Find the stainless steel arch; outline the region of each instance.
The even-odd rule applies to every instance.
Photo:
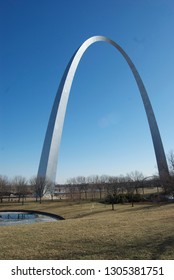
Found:
[[[123,56],[127,62],[133,74],[136,81],[142,98],[148,121],[150,129],[154,147],[158,169],[161,180],[165,178],[170,175],[169,174],[167,163],[159,131],[155,117],[147,92],[140,76],[133,63],[129,57],[121,47],[117,43],[110,39],[104,36],[95,36],[86,40],[79,48],[72,57],[65,71],[59,86],[55,99],[51,113],[47,129],[42,152],[38,172],[38,177],[46,177],[54,183],[56,178],[56,173],[59,147],[61,139],[62,131],[66,109],[70,91],[74,76],[78,65],[82,56],[88,47],[92,44],[99,41],[103,41],[108,43],[115,47]]]

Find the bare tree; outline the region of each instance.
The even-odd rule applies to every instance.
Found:
[[[114,205],[117,203],[118,199],[118,195],[120,191],[119,186],[117,183],[117,182],[113,183],[108,183],[106,187],[107,191],[107,199],[110,204],[111,202],[112,208],[112,210],[116,210],[115,209]]]
[[[16,195],[19,197],[18,201],[19,203],[22,197],[22,204],[24,204],[24,200],[28,192],[27,185],[27,181],[25,177],[19,176],[15,176],[13,180],[12,181],[12,186]]]
[[[42,200],[42,197],[48,192],[50,192],[52,186],[51,182],[44,177],[33,177],[30,181],[31,184],[34,189],[35,196],[36,198],[36,202],[39,197],[40,204]]]
[[[68,195],[68,196],[72,201],[75,197],[75,189],[73,185],[73,183],[72,185],[68,179],[67,182],[64,186],[64,188],[66,191],[66,195]]]
[[[0,175],[0,197],[1,203],[3,202],[3,198],[6,196],[10,197],[11,192],[11,188],[7,177],[5,176]]]
[[[136,192],[136,194],[138,194],[138,190],[142,184],[142,182],[144,178],[144,177],[143,173],[136,170],[137,171],[132,171],[131,173],[127,174],[127,179],[128,177],[129,181],[132,181]]]
[[[139,193],[139,188],[142,187],[144,177],[143,173],[136,170],[137,171],[132,171],[131,173],[127,174],[127,192],[129,196],[131,198],[132,208],[134,205],[134,201],[136,196],[136,199]],[[136,195],[135,193],[136,191]]]

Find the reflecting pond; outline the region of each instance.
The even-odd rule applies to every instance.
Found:
[[[58,216],[56,217],[49,216],[49,214],[46,215],[44,214],[32,212],[12,212],[8,211],[10,212],[0,212],[0,226],[9,226],[23,224],[30,224],[42,222],[50,222],[59,220]]]

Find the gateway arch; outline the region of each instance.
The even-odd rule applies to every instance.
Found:
[[[135,79],[140,92],[146,113],[148,121],[153,143],[159,173],[160,179],[164,179],[169,176],[169,172],[162,142],[158,127],[153,110],[152,106],[149,99],[147,92],[140,76],[133,63],[129,57],[126,53],[117,43],[110,39],[104,36],[93,36],[85,41],[77,50],[72,57],[66,68],[60,83],[54,102],[49,120],[44,142],[37,176],[46,178],[54,184],[55,183],[59,149],[61,138],[65,114],[70,91],[74,76],[79,63],[82,56],[89,46],[96,42],[104,41],[104,42],[108,43],[114,47],[120,52],[127,62],[132,72]]]

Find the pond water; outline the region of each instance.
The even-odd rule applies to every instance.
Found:
[[[26,212],[0,212],[0,226],[9,226],[23,224],[30,224],[42,222],[49,222],[58,220],[58,218],[54,218],[50,216],[42,214]]]

